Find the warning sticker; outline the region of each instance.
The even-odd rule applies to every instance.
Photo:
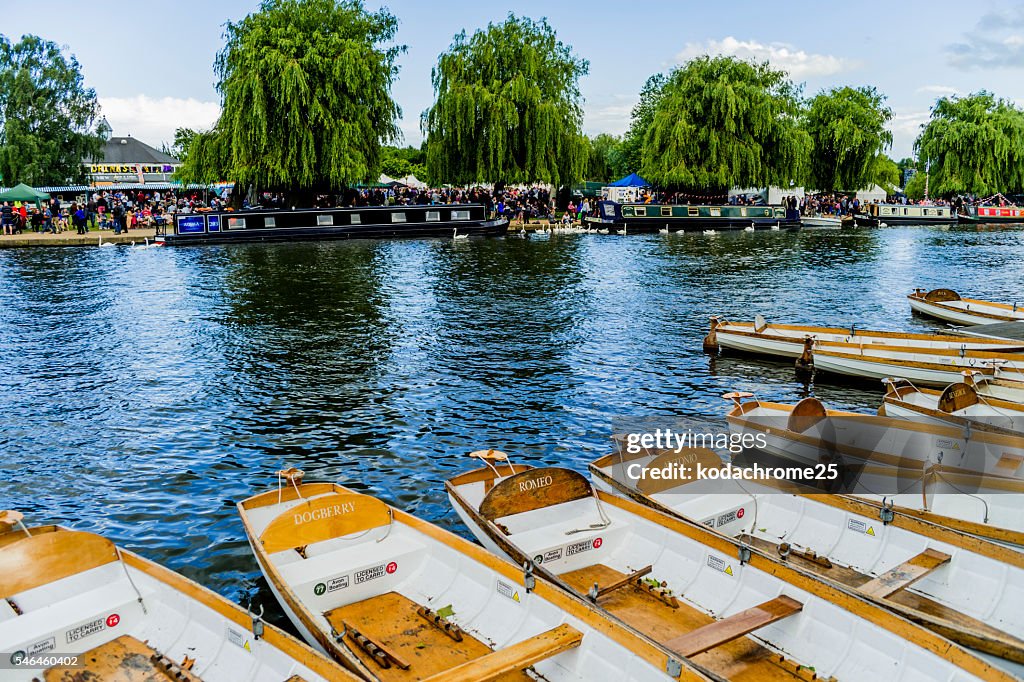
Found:
[[[71,643],[102,631],[106,629],[105,618],[99,618],[66,631],[66,639],[67,643]]]
[[[733,577],[734,573],[732,567],[725,560],[713,555],[708,555],[707,561],[707,565],[713,569],[719,571]]]
[[[498,578],[496,585],[496,589],[498,593],[520,604],[520,596],[518,591],[514,586],[499,579]]]
[[[233,644],[251,653],[251,647],[247,635],[228,626],[226,630],[228,641]]]
[[[874,537],[876,535],[872,526],[868,525],[868,523],[858,519],[850,518],[848,521],[848,528],[853,531]]]
[[[546,562],[556,561],[562,558],[563,548],[556,548],[537,555],[533,559],[534,563],[538,565],[542,564]]]
[[[377,579],[383,577],[386,573],[387,564],[382,564],[371,568],[361,570],[354,573],[354,583],[358,584]]]

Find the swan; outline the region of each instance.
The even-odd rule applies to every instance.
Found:
[[[744,228],[744,231],[748,232],[752,232],[756,230],[753,224],[750,225]]]
[[[777,223],[770,228],[775,231],[780,230],[780,225]]]
[[[669,229],[667,223],[664,228],[660,229],[659,228],[659,233],[663,234],[667,234],[669,233]]]
[[[453,239],[455,240],[468,238],[469,234],[458,234],[457,229],[457,227],[453,229]]]
[[[99,237],[98,246],[101,247],[110,247],[115,246],[115,244],[111,242],[103,242],[103,238],[102,233]]]
[[[133,239],[132,244],[132,249],[145,249],[154,248],[159,246],[157,242],[150,243],[147,236],[142,245],[136,245]]]
[[[708,235],[715,235],[718,233],[713,229],[707,229],[703,231],[703,234]]]

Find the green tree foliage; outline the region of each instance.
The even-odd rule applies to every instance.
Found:
[[[30,185],[69,184],[84,181],[86,172],[82,162],[94,159],[100,152],[104,139],[99,128],[99,107],[94,90],[85,87],[80,67],[74,56],[65,56],[58,44],[27,34],[15,45],[0,35],[0,175],[7,186],[23,182]]]
[[[868,186],[872,183],[876,184],[885,189],[887,193],[894,194],[900,187],[902,183],[902,174],[896,162],[884,154],[878,154],[870,163],[867,174],[867,182],[860,188]]]
[[[920,171],[909,180],[904,188],[904,192],[909,199],[916,201],[923,199],[925,194],[926,180],[926,172]],[[930,187],[930,179],[929,184]]]
[[[510,14],[506,20],[467,37],[465,30],[456,36],[448,50],[441,55],[432,73],[435,101],[423,115],[422,127],[427,139],[427,166],[433,179],[458,184],[485,182],[568,184],[582,176],[587,159],[587,143],[581,132],[582,114],[579,78],[587,73],[590,63],[574,55],[570,47],[562,43],[546,20],[535,21]]]
[[[197,131],[190,128],[178,127],[175,131],[174,139],[172,145],[162,144],[162,150],[163,152],[179,160],[185,160],[192,142],[197,135]]]
[[[615,180],[627,174],[623,152],[623,144],[621,139],[609,134],[603,133],[588,139],[589,147],[587,164],[583,179],[590,181],[606,182]]]
[[[411,174],[422,180],[426,181],[425,154],[424,150],[409,146],[402,148],[391,146],[383,146],[382,151],[381,172],[389,177],[397,179]]]
[[[999,192],[1019,192],[1024,190],[1024,111],[1009,102],[983,91],[964,97],[943,97],[938,100],[932,110],[930,119],[915,143],[920,168],[930,169],[930,194],[937,196],[964,193],[987,195]]]
[[[881,173],[890,186],[899,184],[898,179],[893,183],[891,170],[896,167],[882,152],[892,144],[892,134],[885,127],[892,118],[892,110],[885,105],[885,97],[872,87],[855,88],[844,86],[821,92],[811,99],[804,118],[804,126],[812,142],[809,165],[809,183],[820,191],[855,190],[864,188],[876,181]]]
[[[630,127],[624,137],[622,145],[622,154],[624,166],[622,176],[634,172],[639,173],[643,164],[643,145],[648,131],[654,119],[654,114],[661,97],[667,78],[665,74],[658,73],[649,77],[640,91],[640,97],[639,101],[632,110]]]
[[[799,91],[782,71],[773,70],[768,64],[743,61],[732,57],[704,57],[694,59],[672,72],[664,86],[644,141],[641,174],[655,184],[721,191],[732,186],[756,187],[772,185],[789,186],[791,181],[802,179],[810,140],[799,124]]]
[[[396,120],[401,114],[389,91],[397,73],[396,59],[405,47],[390,45],[397,31],[397,20],[386,10],[368,12],[360,0],[263,0],[259,11],[226,26],[226,44],[215,60],[217,87],[222,99],[222,112],[213,130],[196,135],[177,176],[188,182],[231,180],[243,186],[294,191],[320,190],[326,192],[377,177],[381,160],[381,144],[399,138]]]

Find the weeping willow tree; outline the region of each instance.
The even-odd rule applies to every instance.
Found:
[[[478,182],[515,183],[543,182],[559,186],[581,178],[588,158],[588,144],[581,132],[582,114],[579,78],[588,72],[589,62],[575,56],[570,47],[560,42],[547,20],[535,21],[510,14],[504,23],[492,24],[468,37],[464,31],[456,35],[449,49],[441,55],[432,73],[435,101],[423,115],[422,128],[427,140],[427,168],[432,178],[460,185]]]
[[[964,97],[939,98],[932,110],[931,117],[915,144],[920,167],[928,169],[931,195],[947,195],[965,193],[987,195],[999,192],[1024,192],[1024,111],[1003,99],[997,99],[991,94],[983,91]]]
[[[771,69],[767,63],[758,64],[729,57],[703,57],[693,60],[672,72],[663,86],[644,141],[641,173],[647,180],[665,186],[677,186],[719,194],[731,186],[760,187],[771,185],[789,186],[791,182],[801,180],[805,169],[809,138],[799,125],[799,92],[784,72]]]
[[[891,186],[891,168],[883,161],[890,161],[882,152],[892,145],[892,133],[885,128],[892,118],[892,110],[885,105],[885,97],[872,87],[839,87],[828,91],[822,91],[811,99],[804,118],[804,126],[812,143],[809,164],[809,181],[817,190],[826,191],[861,189],[881,179]]]
[[[237,187],[282,190],[304,198],[315,192],[328,192],[378,176],[382,144],[397,140],[400,110],[389,93],[397,72],[396,59],[405,47],[392,45],[398,22],[388,11],[367,12],[360,0],[263,0],[259,11],[226,26],[226,44],[215,60],[217,87],[222,99],[222,113],[212,130],[198,134],[192,142],[177,177],[186,182],[234,181]]]

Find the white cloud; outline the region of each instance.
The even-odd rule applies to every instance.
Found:
[[[926,85],[916,89],[916,93],[932,94],[942,98],[959,94],[959,89],[951,86],[937,85]]]
[[[774,67],[786,70],[791,77],[798,80],[807,77],[832,75],[854,69],[861,65],[858,61],[832,55],[814,54],[801,50],[790,44],[778,42],[762,43],[753,40],[742,41],[732,36],[728,36],[721,40],[709,40],[703,43],[688,43],[676,58],[681,62],[706,54],[735,56],[744,60],[769,61]]]
[[[584,106],[584,128],[589,134],[608,133],[616,135],[623,135],[630,125],[632,110],[639,98],[635,95],[614,94],[609,96],[600,98],[601,100],[589,106]]]
[[[131,97],[98,97],[102,112],[113,129],[113,134],[119,136],[130,135],[154,147],[159,147],[161,143],[173,141],[175,129],[179,127],[198,129],[207,129],[213,125],[220,113],[219,102],[207,102],[189,98],[162,97],[156,98],[144,94]]]
[[[1024,34],[1014,30],[1024,27],[1024,3],[1015,7],[987,13],[978,20],[973,30],[964,33],[962,41],[946,45],[947,62],[953,67],[965,70],[1000,68],[1005,69],[1017,69],[1024,68]]]
[[[889,124],[889,128],[893,135],[893,145],[890,151],[894,158],[909,156],[913,153],[913,144],[921,131],[921,126],[929,120],[931,111],[925,110],[903,112],[895,111],[892,119]]]

